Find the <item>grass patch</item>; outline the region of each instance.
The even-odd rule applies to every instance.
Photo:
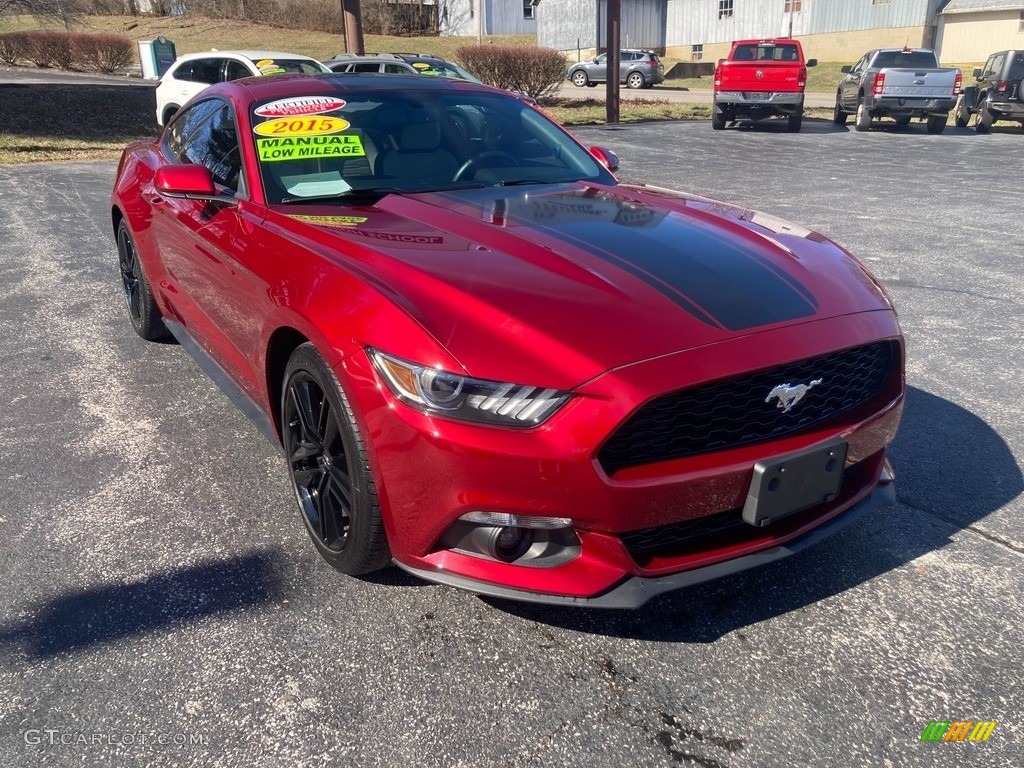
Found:
[[[36,85],[0,85],[0,165],[58,160],[76,160],[116,157],[125,145],[136,140],[156,135],[154,92],[152,88],[128,86],[87,86],[40,84]]]
[[[620,99],[620,122],[624,123],[654,120],[693,120],[710,118],[712,105],[676,103],[655,99]],[[604,124],[606,120],[606,106],[604,100],[595,98],[578,99],[574,98],[553,98],[542,101],[542,107],[549,116],[564,125],[581,125]]]

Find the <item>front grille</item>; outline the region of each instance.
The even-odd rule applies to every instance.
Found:
[[[620,469],[781,438],[824,423],[844,413],[869,403],[886,389],[886,383],[898,374],[899,354],[895,342],[878,342],[750,374],[664,395],[644,405],[623,423],[601,449],[598,458],[605,471],[611,474]],[[788,412],[777,406],[778,400],[764,401],[775,386],[807,384],[816,379],[822,379]]]

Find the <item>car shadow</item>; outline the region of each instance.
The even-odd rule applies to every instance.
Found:
[[[503,612],[536,622],[595,634],[670,642],[710,643],[730,632],[794,611],[852,588],[949,544],[952,535],[1005,505],[1024,491],[1024,477],[1011,451],[999,434],[980,418],[956,404],[916,388],[909,388],[900,433],[890,449],[896,471],[898,503],[905,511],[870,514],[843,531],[808,550],[775,563],[655,598],[636,611],[601,610],[522,603],[487,597],[480,598]],[[921,512],[932,517],[934,524],[919,525]]]
[[[38,603],[26,619],[0,626],[0,658],[8,655],[43,659],[117,641],[127,637],[177,627],[209,616],[248,609],[276,599],[283,593],[274,556],[265,552],[243,557],[212,562],[157,574],[141,582],[106,586],[70,592]]]

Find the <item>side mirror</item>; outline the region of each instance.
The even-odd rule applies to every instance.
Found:
[[[848,74],[852,72],[853,70],[852,66],[848,65],[846,65],[840,68],[842,69],[840,70],[842,74]]]
[[[980,68],[975,68],[973,71],[973,77],[976,79],[981,79],[983,74],[983,70]]]
[[[807,61],[805,66],[808,67],[814,67],[818,65],[817,59],[813,58],[808,60]]]
[[[202,200],[207,200],[233,204],[237,202],[236,198],[219,192],[208,169],[204,166],[196,164],[185,164],[181,165],[164,165],[158,168],[154,177],[154,186],[157,192],[166,196]]]
[[[619,164],[619,158],[614,152],[606,148],[598,146],[591,146],[588,151],[608,170],[614,172],[618,170]]]

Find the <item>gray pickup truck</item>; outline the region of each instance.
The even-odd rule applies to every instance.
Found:
[[[927,120],[927,132],[937,134],[944,130],[949,112],[956,104],[962,82],[960,70],[953,68],[940,68],[937,56],[931,49],[880,49],[868,51],[855,66],[843,66],[844,77],[840,82],[836,96],[834,123],[844,125],[849,115],[855,115],[855,130],[866,131],[871,127],[872,120],[883,117],[893,118],[898,125],[907,125],[913,117]]]

